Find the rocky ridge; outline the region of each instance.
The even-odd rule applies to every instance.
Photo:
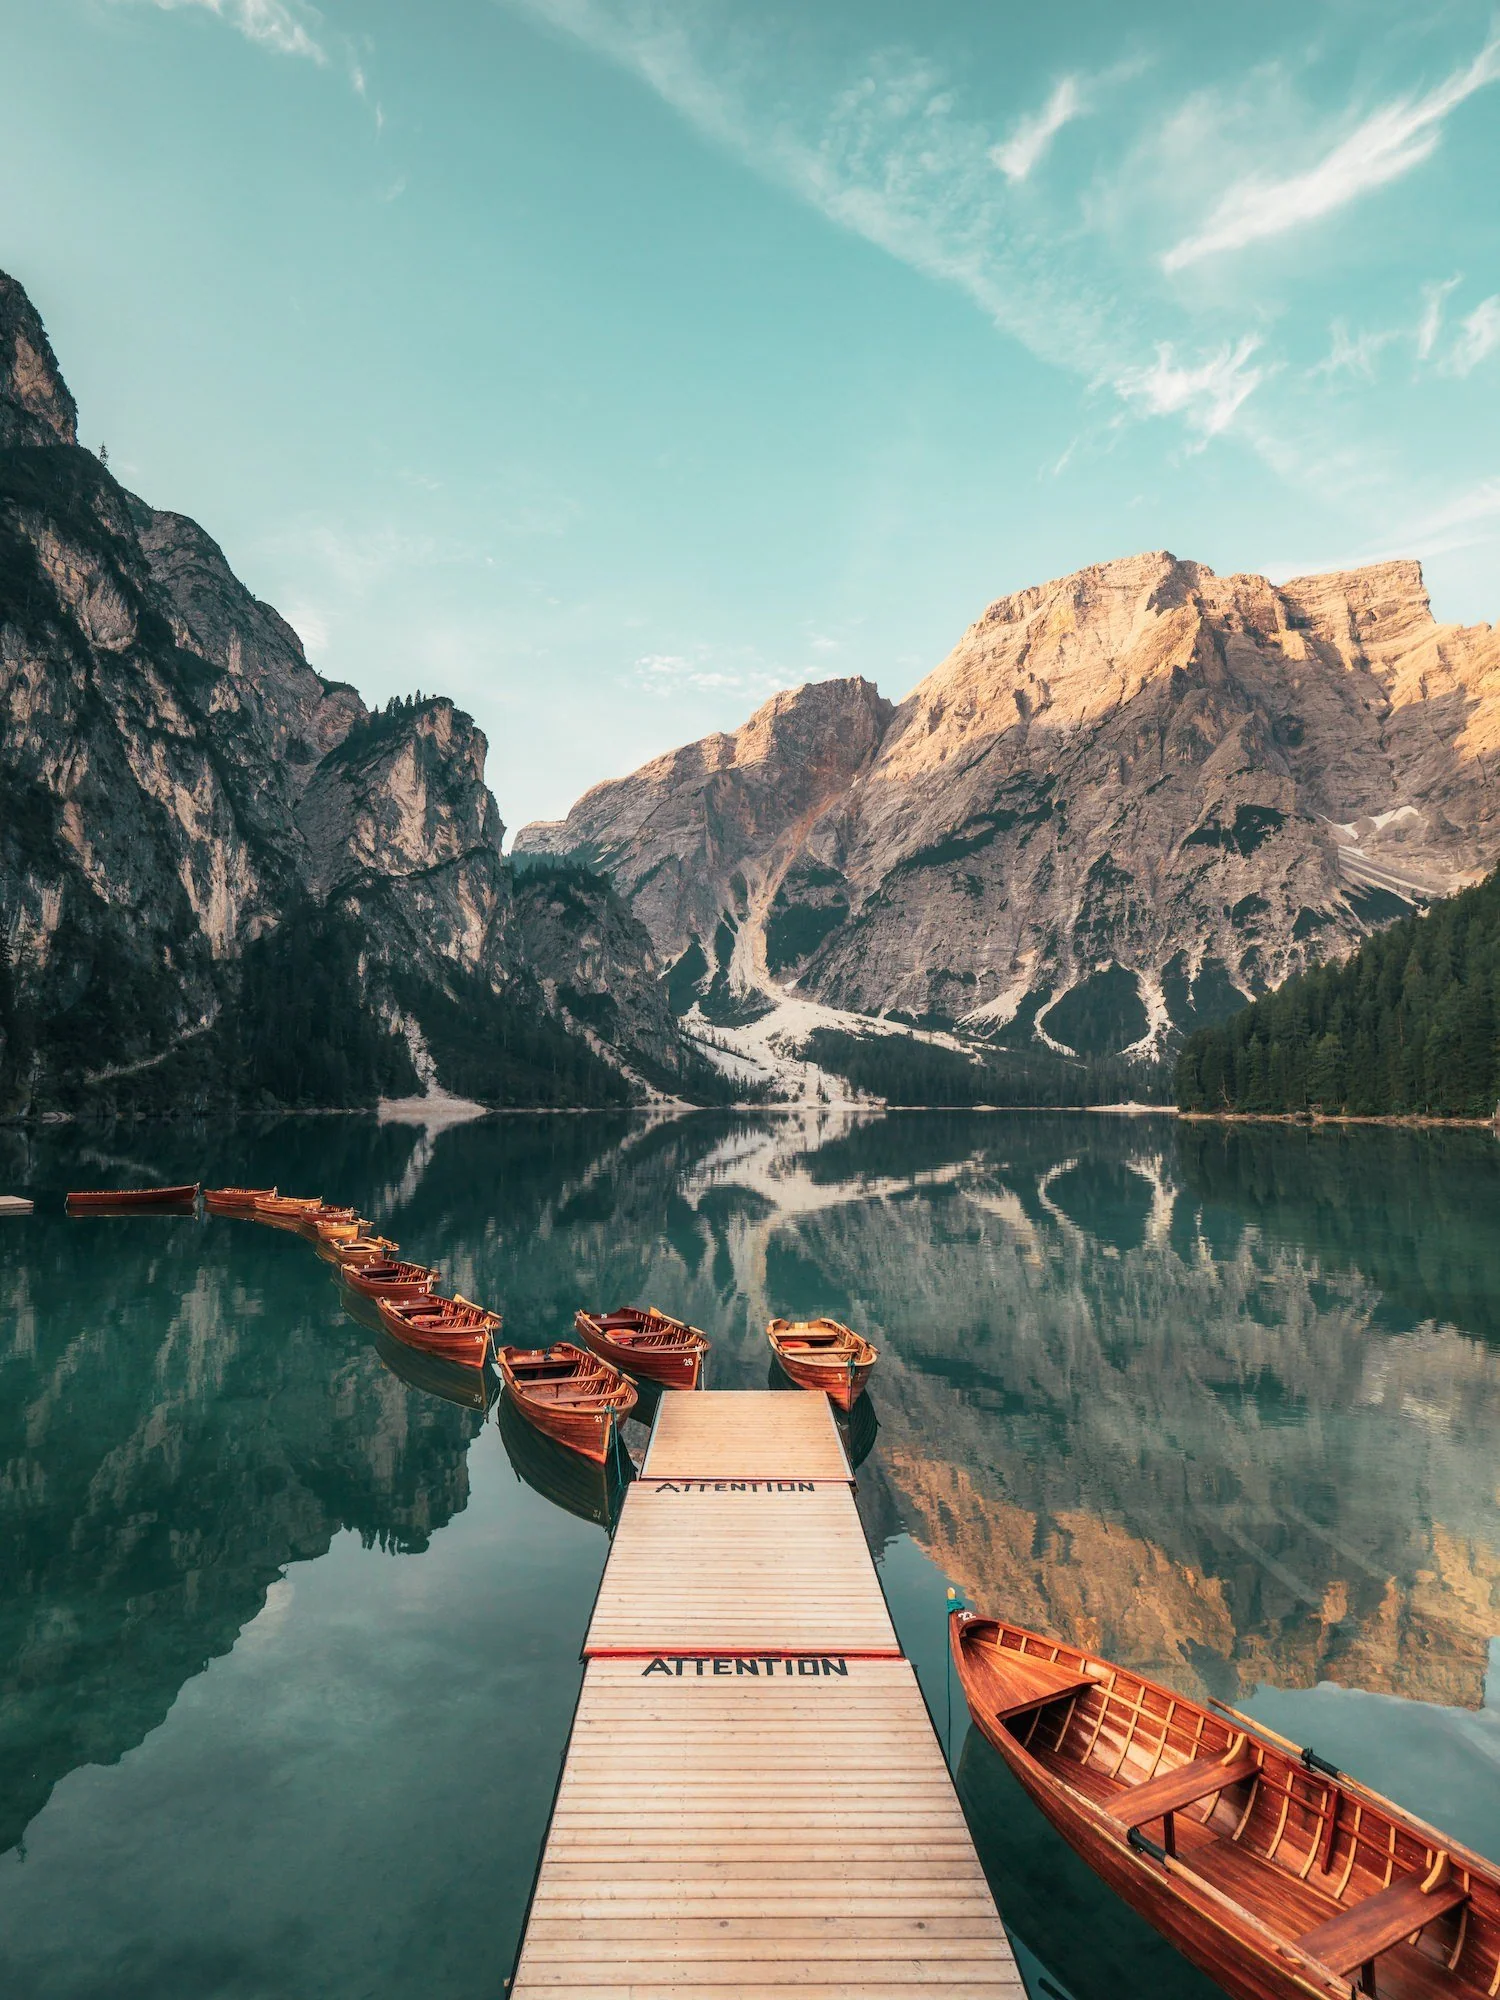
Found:
[[[1156,552],[1096,566],[992,603],[941,665],[894,709],[866,680],[821,683],[778,696],[734,735],[710,737],[584,795],[564,821],[523,828],[517,851],[584,856],[606,871],[676,968],[677,1001],[766,1006],[792,996],[844,1010],[1088,1056],[1160,1053],[1190,1027],[1220,1016],[1314,961],[1345,955],[1371,928],[1480,876],[1500,855],[1500,793],[1488,767],[1500,745],[1500,639],[1493,628],[1438,625],[1416,562],[1395,562],[1277,585]]]
[[[0,1113],[221,1103],[358,1103],[435,1084],[488,1103],[618,1101],[643,1063],[668,1090],[690,1083],[694,1061],[660,999],[649,939],[602,881],[579,878],[570,905],[589,939],[570,959],[568,937],[514,886],[497,805],[485,782],[486,739],[470,718],[444,698],[397,702],[373,714],[352,688],[322,679],[289,624],[240,584],[218,546],[192,520],[147,506],[76,442],[76,412],[38,315],[15,280],[0,279]],[[604,1029],[571,1013],[602,992],[618,994]],[[533,930],[545,961],[545,984],[528,948]]]

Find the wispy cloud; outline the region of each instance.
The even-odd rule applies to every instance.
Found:
[[[1445,365],[1446,371],[1461,377],[1466,376],[1500,346],[1500,295],[1493,295],[1483,301],[1460,322],[1460,329]]]
[[[315,31],[321,18],[312,8],[298,4],[298,0],[144,0],[162,11],[178,11],[192,6],[219,17],[251,41],[278,53],[306,58],[324,66],[328,60],[327,52]]]
[[[1489,539],[1500,520],[1500,478],[1490,478],[1479,482],[1447,500],[1437,509],[1411,523],[1404,531],[1405,542],[1423,555],[1442,553]]]
[[[689,655],[658,653],[641,656],[634,664],[633,683],[644,692],[665,697],[687,690],[706,692],[726,691],[753,696],[770,694],[788,685],[786,675],[752,663],[740,648],[725,656],[706,646],[697,648]]]
[[[304,519],[290,523],[262,539],[261,548],[280,562],[295,554],[317,572],[321,582],[352,598],[364,596],[399,571],[424,571],[442,567],[483,565],[486,552],[478,545],[444,534],[416,532],[395,524],[352,527],[345,524]]]
[[[1012,182],[1024,181],[1036,166],[1059,131],[1085,111],[1086,105],[1078,76],[1070,74],[1060,80],[1040,110],[1019,120],[1006,140],[993,147],[989,156],[993,164]]]
[[[1372,384],[1376,378],[1375,360],[1378,354],[1399,337],[1395,330],[1366,330],[1352,336],[1345,321],[1338,319],[1330,327],[1331,344],[1329,353],[1307,371],[1312,376],[1336,377],[1342,374]]]
[[[1423,308],[1416,334],[1417,357],[1421,362],[1430,359],[1436,346],[1442,327],[1445,299],[1461,282],[1459,275],[1445,281],[1431,283],[1422,288]]]
[[[1465,100],[1500,77],[1500,36],[1495,36],[1470,63],[1423,96],[1396,99],[1374,111],[1315,164],[1301,173],[1280,177],[1250,174],[1228,189],[1202,228],[1170,248],[1162,260],[1165,270],[1173,272],[1212,254],[1242,248],[1332,213],[1374,189],[1394,181],[1428,159],[1439,145],[1445,119]]]
[[[1246,336],[1234,345],[1227,343],[1195,364],[1182,361],[1172,343],[1159,343],[1151,365],[1124,370],[1112,383],[1121,398],[1151,416],[1181,415],[1205,439],[1226,430],[1241,406],[1267,376],[1267,367],[1249,365],[1261,342],[1254,336]]]
[[[1339,322],[1324,358],[1300,345],[1312,327],[1304,304],[1264,295],[1243,309],[1221,292],[1164,286],[1153,250],[1162,212],[1191,192],[1217,137],[1221,157],[1249,138],[1236,186],[1181,247],[1178,262],[1206,254],[1210,237],[1247,241],[1328,208],[1431,153],[1453,108],[1500,74],[1500,36],[1425,94],[1415,91],[1367,116],[1353,115],[1309,148],[1320,164],[1301,175],[1248,177],[1244,162],[1265,159],[1268,129],[1320,130],[1317,112],[1287,95],[1285,66],[1270,64],[1255,86],[1277,101],[1256,111],[1238,77],[1231,97],[1205,88],[1165,122],[1148,110],[1134,145],[1117,121],[1100,139],[1118,147],[1117,167],[1095,165],[1086,179],[1043,170],[1047,146],[1070,121],[1095,114],[1106,84],[1141,71],[1143,60],[1050,78],[1026,114],[1001,133],[963,80],[914,49],[865,45],[807,27],[793,64],[768,15],[720,0],[501,0],[633,76],[709,143],[917,273],[962,292],[996,327],[1115,406],[1101,417],[1102,435],[1116,437],[1127,419],[1163,419],[1199,449],[1231,436],[1282,478],[1340,508],[1364,507],[1400,477],[1373,428],[1344,429],[1352,397],[1327,394],[1331,380],[1350,392],[1369,384],[1385,345],[1415,340],[1416,327],[1369,333]]]
[[[149,5],[164,13],[193,9],[213,15],[254,44],[278,54],[304,58],[323,68],[341,67],[355,96],[368,102],[370,81],[361,51],[370,49],[367,38],[327,32],[322,14],[307,0],[112,0],[115,5]],[[377,133],[384,124],[384,115],[378,103],[372,107]]]
[[[1145,334],[1130,325],[1122,299],[1103,295],[1052,235],[1017,223],[1010,182],[995,170],[993,127],[962,113],[949,75],[911,50],[883,48],[805,75],[789,90],[777,37],[758,31],[753,18],[708,5],[665,4],[665,0],[506,0],[510,6],[569,36],[639,78],[700,134],[844,228],[929,278],[960,289],[991,321],[1042,357],[1090,380],[1109,379],[1131,348],[1145,350]]]

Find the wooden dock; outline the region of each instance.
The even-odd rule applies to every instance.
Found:
[[[628,1491],[585,1644],[585,1676],[512,1990],[524,2000],[565,1993],[607,2000],[897,2000],[897,1996],[1026,1996],[911,1666],[902,1655],[854,1505],[852,1475],[825,1396],[770,1392],[673,1393],[662,1397],[642,1477]]]

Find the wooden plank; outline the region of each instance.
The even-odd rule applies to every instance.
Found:
[[[913,1993],[1025,1998],[1022,1985],[911,1669],[898,1645],[853,1501],[848,1463],[826,1396],[736,1392],[667,1396],[658,1408],[643,1478],[628,1493],[585,1645],[588,1666],[514,1984],[515,1995],[563,1994],[617,2000],[908,2000]]]
[[[1301,1950],[1345,1976],[1452,1909],[1468,1901],[1468,1892],[1453,1880],[1425,1894],[1417,1877],[1407,1877],[1358,1903],[1342,1909],[1296,1941]]]
[[[664,1395],[654,1422],[644,1469],[646,1477],[661,1479],[799,1479],[848,1483],[853,1477],[827,1396],[810,1392],[742,1391],[702,1391]]]
[[[1245,1752],[1232,1759],[1202,1759],[1171,1769],[1148,1781],[1131,1786],[1108,1800],[1106,1810],[1121,1824],[1131,1829],[1198,1801],[1257,1774],[1260,1765],[1254,1753]]]
[[[802,1661],[777,1660],[777,1679],[820,1678],[819,1656],[865,1653],[898,1654],[900,1649],[848,1486],[754,1481],[691,1483],[642,1479],[632,1485],[625,1499],[585,1644],[586,1657],[631,1651],[671,1655],[673,1674],[767,1683],[770,1655],[802,1654]]]
[[[844,1658],[841,1671],[802,1671],[798,1654],[768,1649],[761,1674],[659,1670],[667,1655],[590,1658],[513,1990],[518,2000],[563,1993],[606,2000],[906,2000],[923,1993],[1024,2000],[1024,1991],[909,1663],[900,1657]]]

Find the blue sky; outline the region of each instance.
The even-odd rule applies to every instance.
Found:
[[[586,785],[746,713],[774,687],[856,671],[903,695],[993,597],[1095,561],[1163,545],[1218,568],[1283,574],[1418,554],[1441,619],[1500,618],[1500,19],[1483,5],[1261,0],[1253,7],[796,0],[0,0],[0,257],[40,305],[80,405],[83,434],[144,497],[201,519],[249,585],[293,619],[318,666],[376,699],[415,687],[451,693],[481,719],[506,822],[559,814]]]

